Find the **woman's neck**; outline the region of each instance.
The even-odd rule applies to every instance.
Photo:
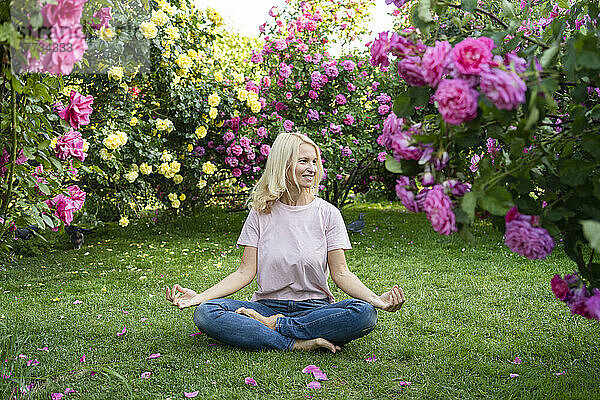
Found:
[[[292,206],[301,206],[310,204],[314,200],[315,196],[313,195],[306,189],[299,192],[294,193],[293,191],[289,191],[283,195],[280,199],[281,202],[287,205]]]

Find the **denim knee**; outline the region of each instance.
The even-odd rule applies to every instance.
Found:
[[[207,301],[197,306],[194,312],[193,317],[194,322],[198,329],[203,332],[207,330],[206,327],[211,327],[211,321],[210,312],[214,310],[215,307],[219,307],[218,303],[212,303],[211,301]]]
[[[360,300],[354,300],[351,305],[351,306],[358,314],[356,322],[358,326],[360,326],[361,330],[369,332],[373,330],[376,326],[378,317],[376,309],[370,304],[364,301]]]

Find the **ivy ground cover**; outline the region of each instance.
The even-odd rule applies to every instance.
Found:
[[[164,287],[176,283],[196,289],[208,288],[237,267],[242,251],[234,245],[246,214],[210,211],[151,227],[139,220],[126,231],[110,225],[96,230],[80,251],[70,250],[66,236],[57,235],[56,248],[38,256],[26,256],[1,268],[0,321],[19,343],[5,364],[14,367],[13,378],[23,377],[30,390],[22,398],[47,400],[54,394],[63,394],[63,399],[183,399],[187,397],[218,399],[408,399],[531,398],[536,399],[595,398],[600,377],[598,338],[600,330],[597,322],[569,315],[548,288],[551,275],[571,273],[572,265],[562,251],[554,251],[545,261],[530,261],[509,251],[503,244],[502,236],[483,222],[473,227],[480,239],[476,247],[467,246],[459,237],[443,237],[432,231],[424,215],[405,213],[403,208],[392,204],[357,205],[343,211],[347,223],[355,219],[359,212],[366,213],[365,235],[352,235],[353,250],[347,252],[349,266],[376,293],[398,282],[407,294],[407,303],[398,314],[380,313],[376,331],[345,346],[341,353],[259,352],[233,349],[199,333],[192,322],[192,309],[176,310],[164,300]],[[232,297],[247,300],[255,288],[252,284]],[[313,382],[319,371],[327,375],[318,388]],[[337,300],[347,298],[331,284]]]

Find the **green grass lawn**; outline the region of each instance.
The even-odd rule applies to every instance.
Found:
[[[88,237],[81,251],[70,250],[67,235],[57,235],[55,249],[13,261],[1,268],[0,322],[17,337],[23,348],[10,351],[27,356],[7,363],[38,383],[23,399],[50,399],[50,394],[72,388],[79,393],[65,395],[64,399],[184,399],[184,392],[199,391],[198,399],[469,399],[473,398],[600,399],[600,323],[571,315],[565,305],[554,298],[549,285],[551,276],[571,272],[574,266],[558,247],[546,261],[530,261],[507,250],[500,235],[483,222],[475,228],[479,244],[470,247],[457,236],[443,237],[434,232],[424,216],[404,213],[401,208],[361,205],[343,211],[347,223],[355,219],[360,211],[366,213],[365,235],[351,235],[353,250],[346,252],[349,266],[369,288],[380,293],[399,283],[406,293],[407,302],[399,313],[380,312],[377,328],[367,336],[352,342],[336,355],[323,352],[265,352],[240,350],[223,345],[204,335],[189,336],[197,331],[192,319],[193,309],[177,310],[164,299],[164,286],[177,283],[199,291],[215,283],[237,267],[243,250],[235,245],[246,213],[214,212],[148,227],[144,222],[126,229],[107,225]],[[306,387],[313,377],[300,371],[310,363],[319,366],[329,377],[318,391]],[[231,297],[248,300],[256,287],[254,283]],[[348,297],[331,283],[332,290],[338,301]],[[244,377],[253,377],[259,386],[244,385]],[[37,359],[39,364],[26,367],[27,360]],[[158,359],[146,359],[152,353],[161,353]],[[90,370],[115,372],[91,375]],[[152,372],[147,380],[139,376],[146,371]],[[511,363],[518,356],[522,364]],[[126,334],[116,336],[126,326]],[[375,355],[375,362],[365,361]],[[49,351],[36,350],[47,346]]]

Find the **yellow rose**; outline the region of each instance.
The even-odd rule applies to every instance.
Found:
[[[206,180],[200,179],[197,184],[198,189],[203,189],[207,184]]]
[[[202,165],[202,169],[203,173],[210,175],[214,174],[215,170],[216,172],[216,167],[212,162],[208,161]]]
[[[207,128],[203,126],[200,126],[196,128],[195,133],[198,139],[200,139],[204,138],[207,134]]]
[[[193,62],[191,58],[184,54],[180,54],[178,58],[174,62],[182,69],[187,70],[193,67]]]
[[[109,41],[110,40],[115,36],[115,32],[114,31],[110,26],[108,27],[102,26],[99,33],[101,39],[105,41]]]
[[[151,21],[155,24],[159,26],[164,26],[169,20],[169,18],[167,14],[162,10],[152,10],[152,14]]]
[[[161,163],[158,168],[158,173],[162,175],[164,175],[168,174],[169,170],[169,164],[167,163]]]
[[[220,83],[221,82],[223,81],[223,75],[221,71],[218,71],[214,73],[214,77],[215,81]]]
[[[179,197],[180,202],[181,201],[184,201],[186,199],[186,195],[182,193]]]
[[[158,33],[158,31],[157,27],[153,21],[148,21],[140,24],[140,30],[145,39],[152,39],[156,37]]]
[[[211,107],[209,111],[209,116],[211,119],[215,119],[217,116],[217,114],[218,110],[216,108],[212,107]]]
[[[160,161],[167,162],[167,163],[171,161],[172,161],[172,156],[168,151],[164,150],[160,158]]]
[[[168,195],[168,199],[171,201],[173,201],[177,200],[177,195],[175,193],[171,193]]]
[[[83,147],[82,149],[85,154],[89,149],[89,142],[85,139],[83,139]]]
[[[111,160],[114,157],[112,153],[107,151],[105,148],[102,148],[99,153],[102,160],[107,161]]]
[[[134,171],[127,172],[129,173],[124,174],[124,178],[130,183],[132,183],[136,180],[139,175],[138,172]]]
[[[234,81],[238,84],[242,84],[244,81],[244,76],[240,74],[236,73],[233,74]]]
[[[129,221],[127,217],[126,216],[122,216],[119,221],[119,225],[122,227],[125,227],[129,225]]]
[[[214,125],[217,127],[219,127],[223,126],[224,122],[225,121],[220,120],[222,121],[220,121]]]
[[[181,164],[177,161],[172,161],[169,166],[170,169],[174,174],[180,171]]]
[[[132,126],[136,126],[138,123],[138,119],[136,117],[132,117],[129,123],[131,127]]]
[[[192,152],[194,148],[195,147],[191,144],[188,144],[187,146],[187,150],[188,152]]]
[[[181,36],[177,27],[169,27],[165,29],[165,30],[169,39],[176,40],[180,39]]]
[[[251,110],[253,113],[257,113],[261,111],[262,106],[260,102],[253,102],[251,106],[250,105]]]
[[[131,171],[139,172],[139,166],[138,168],[137,163],[136,165],[135,163],[131,165],[130,168]]]
[[[181,204],[179,200],[177,199],[175,199],[175,200],[171,202],[172,207],[175,208],[179,208]]]
[[[220,97],[215,92],[208,97],[208,102],[211,107],[215,107],[219,105],[220,101]]]
[[[177,174],[175,176],[174,174],[173,180],[175,184],[179,184],[183,181],[183,177],[181,175]]]
[[[247,97],[248,93],[246,90],[242,89],[239,89],[237,93],[237,98],[241,101],[245,101]]]
[[[145,175],[150,175],[148,174],[152,173],[152,166],[151,166],[144,162],[145,163],[140,164],[139,169],[140,173],[144,174]]]
[[[120,80],[123,78],[123,74],[124,72],[122,67],[110,67],[108,71],[108,78],[111,79]]]

